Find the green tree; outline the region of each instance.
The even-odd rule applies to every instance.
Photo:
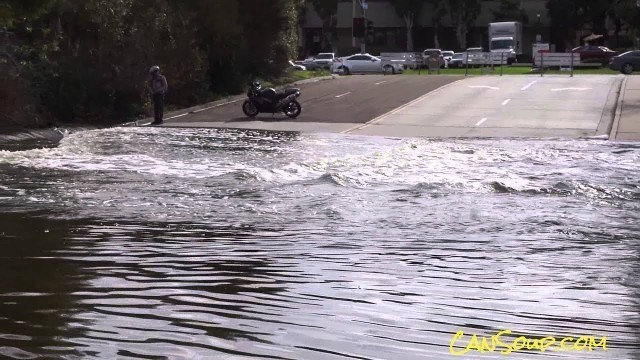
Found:
[[[615,28],[615,46],[617,47],[621,46],[626,47],[633,45],[633,47],[640,47],[640,45],[637,40],[640,35],[640,12],[637,7],[635,0],[617,0],[613,2],[608,15],[614,20]],[[620,41],[619,35],[624,24],[628,27],[631,41],[625,44]]]
[[[504,21],[518,21],[527,24],[529,20],[527,14],[523,9],[520,1],[516,0],[500,0],[497,10],[491,10],[493,16],[493,20],[497,22]]]
[[[577,37],[578,31],[589,29],[593,32],[608,36],[608,32],[605,26],[607,14],[611,14],[614,5],[607,0],[548,0],[546,6],[551,21],[551,25],[557,36],[555,40],[560,51],[578,45]]]
[[[396,13],[404,22],[407,34],[406,50],[413,53],[414,49],[412,30],[413,32],[414,21],[419,18],[422,11],[423,5],[423,0],[396,0],[391,2],[394,8]]]
[[[337,30],[337,18],[338,4],[341,0],[311,0],[314,9],[322,21],[323,22],[323,26],[322,49],[326,51],[336,51],[335,47],[335,43],[338,39]]]
[[[248,79],[256,76],[269,77],[277,76],[285,69],[288,59],[295,56],[297,43],[298,9],[302,0],[274,0],[268,1],[238,0],[6,0],[0,4],[0,35],[12,39],[2,52],[8,54],[0,57],[0,102],[0,123],[9,121],[20,111],[11,111],[5,103],[18,110],[28,107],[16,99],[19,92],[22,100],[62,121],[76,121],[101,123],[123,120],[149,112],[149,99],[146,93],[149,65],[159,65],[171,83],[167,100],[170,105],[187,106],[208,100],[215,96],[243,91]]]
[[[448,11],[447,7],[449,2],[446,0],[426,0],[431,6],[431,24],[433,29],[434,45],[435,48],[440,48],[439,37],[439,33],[442,26],[442,20]]]
[[[467,36],[469,29],[481,11],[481,5],[480,0],[449,0],[449,13],[456,32],[456,37],[458,44],[461,49],[467,49]]]

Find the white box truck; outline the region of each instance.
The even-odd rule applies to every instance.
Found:
[[[519,22],[495,22],[493,23],[489,23],[488,31],[489,43],[489,49],[493,56],[503,56],[508,64],[515,62],[517,58],[523,54],[522,33],[522,24]]]

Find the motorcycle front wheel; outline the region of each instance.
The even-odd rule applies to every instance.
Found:
[[[300,114],[302,109],[300,103],[296,100],[292,100],[289,104],[285,105],[283,111],[285,115],[291,118],[296,118]]]
[[[245,115],[249,117],[255,117],[259,112],[257,108],[251,101],[247,100],[242,104],[242,109]]]

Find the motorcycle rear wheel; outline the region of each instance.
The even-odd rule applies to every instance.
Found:
[[[259,112],[257,108],[251,101],[247,100],[242,104],[242,109],[245,115],[252,118],[256,116]]]
[[[283,113],[290,118],[296,118],[301,112],[302,108],[300,104],[297,100],[292,100],[291,102],[284,106]]]

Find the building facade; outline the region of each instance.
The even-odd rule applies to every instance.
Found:
[[[311,56],[323,51],[335,51],[341,56],[359,52],[360,46],[352,43],[352,19],[354,15],[354,7],[352,1],[346,0],[339,3],[337,15],[334,20],[336,31],[330,49],[323,37],[330,37],[328,26],[323,27],[323,22],[317,14],[313,6],[308,2],[300,38],[301,42],[301,57]],[[373,22],[373,33],[367,38],[366,51],[373,54],[384,52],[403,52],[407,50],[407,32],[405,22],[397,14],[390,0],[367,0],[366,18]],[[526,55],[532,52],[532,46],[539,34],[543,42],[549,42],[553,50],[564,51],[583,44],[581,39],[592,33],[587,29],[574,35],[574,39],[558,41],[551,26],[546,7],[547,0],[520,0],[520,6],[527,21],[523,22],[523,48]],[[433,27],[433,9],[429,3],[425,2],[419,18],[415,20],[412,32],[414,52],[435,47],[445,50],[463,51],[458,44],[455,29],[449,16],[445,15],[438,19],[439,27]],[[481,0],[481,9],[473,24],[469,28],[466,39],[466,47],[479,47],[488,48],[488,23],[494,22],[494,12],[498,10],[500,1],[494,0],[489,1]],[[355,10],[355,16],[361,16],[361,10],[358,4]]]

